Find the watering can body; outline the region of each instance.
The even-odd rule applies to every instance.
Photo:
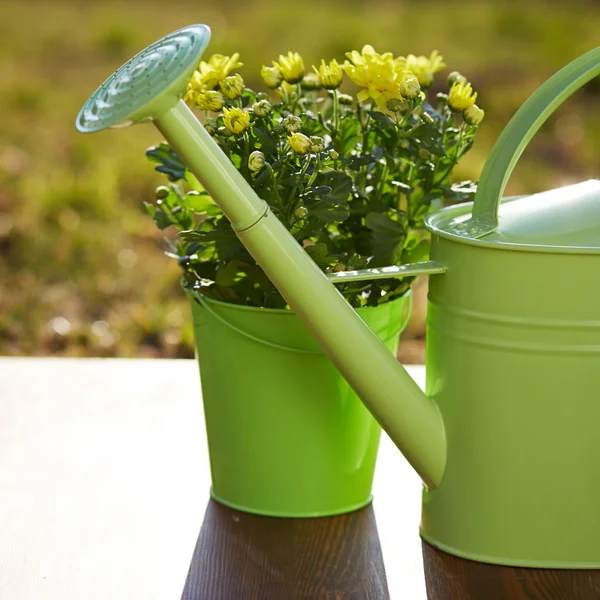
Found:
[[[584,252],[539,252],[518,244],[495,245],[445,234],[448,221],[472,209],[466,206],[450,208],[428,219],[432,234],[431,258],[448,266],[447,274],[430,277],[428,302],[426,391],[439,407],[445,427],[447,450],[446,468],[438,486],[432,490],[424,489],[421,534],[429,543],[447,552],[477,561],[532,567],[573,568],[600,568],[600,436],[597,432],[600,415],[600,281],[595,274],[600,266],[600,254]],[[600,195],[600,182],[589,182],[561,190],[564,202],[574,205],[584,189]]]
[[[600,383],[600,283],[595,275],[600,262],[600,183],[592,182],[499,204],[510,174],[525,146],[549,115],[575,90],[600,73],[600,48],[579,58],[543,84],[521,108],[499,138],[485,166],[474,203],[444,210],[426,221],[433,238],[429,263],[325,275],[255,193],[181,100],[184,84],[195,68],[210,35],[206,26],[193,26],[174,33],[141,52],[106,81],[82,108],[76,126],[85,133],[136,122],[152,121],[213,197],[246,247],[424,481],[422,536],[434,545],[453,554],[485,562],[534,567],[600,568],[600,468],[600,437],[596,433],[600,404],[596,398]],[[427,395],[422,391],[334,288],[336,281],[424,274],[432,275],[430,283],[427,348]]]

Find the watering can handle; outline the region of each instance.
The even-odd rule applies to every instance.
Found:
[[[549,79],[534,92],[515,114],[502,133],[493,148],[482,172],[474,202],[472,217],[468,223],[466,234],[472,237],[480,237],[494,230],[498,224],[498,207],[507,183],[518,160],[531,139],[556,108],[581,87],[600,73],[600,46],[568,64]]]

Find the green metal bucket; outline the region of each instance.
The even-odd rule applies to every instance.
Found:
[[[215,500],[236,509],[258,514],[282,517],[319,517],[349,512],[370,504],[372,483],[381,428],[331,362],[323,353],[296,315],[290,311],[249,307],[207,299],[198,292],[186,290],[191,303],[199,364],[212,478],[211,494]],[[358,309],[359,314],[391,351],[396,352],[400,334],[410,315],[411,293],[381,306]]]

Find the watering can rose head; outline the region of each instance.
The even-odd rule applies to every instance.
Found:
[[[431,94],[436,74],[447,66],[437,50],[426,56],[382,54],[369,45],[347,53],[344,61],[324,60],[309,68],[298,52],[289,52],[261,68],[259,75],[270,94],[250,90],[239,72],[241,57],[215,54],[200,63],[188,83],[183,100],[204,120],[205,128],[249,184],[324,272],[336,272],[422,261],[428,257],[428,242],[423,232],[423,218],[445,201],[460,202],[471,198],[476,185],[469,181],[452,183],[453,168],[471,147],[484,113],[475,103],[477,95],[465,77],[454,70],[446,81],[447,93]],[[188,284],[217,299],[247,305],[282,308],[287,304],[239,240],[228,221],[170,146],[164,143],[149,149],[146,155],[169,180],[168,194],[162,186],[159,197],[146,207],[161,230],[173,225],[180,231],[168,252],[179,260]],[[407,277],[343,283],[338,289],[353,306],[375,305],[395,299],[407,292],[412,279]]]

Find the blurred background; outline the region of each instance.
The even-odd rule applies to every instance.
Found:
[[[164,255],[164,239],[144,210],[142,202],[153,198],[154,187],[162,182],[144,158],[145,148],[161,141],[157,130],[148,126],[84,136],[74,131],[75,114],[94,89],[129,57],[166,33],[193,22],[208,23],[214,33],[207,54],[240,52],[244,66],[240,71],[249,87],[260,88],[259,67],[289,50],[301,52],[308,66],[322,59],[343,58],[345,52],[370,43],[380,52],[427,54],[438,48],[449,66],[438,78],[441,90],[448,71],[459,70],[473,82],[486,115],[474,147],[456,171],[457,178],[477,179],[491,145],[516,109],[543,81],[565,64],[598,44],[600,2],[577,0],[566,2],[518,1],[358,0],[306,2],[277,0],[137,1],[0,0],[0,355],[193,357],[193,337],[187,301],[179,286],[178,266]],[[541,130],[522,158],[509,184],[508,194],[530,193],[600,175],[600,82],[596,79],[567,102]],[[424,310],[422,284],[412,322],[401,348],[401,360],[423,362]]]

